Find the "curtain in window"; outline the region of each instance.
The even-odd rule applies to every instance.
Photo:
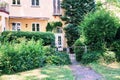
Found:
[[[32,5],[35,5],[35,0],[32,0]]]
[[[60,13],[60,0],[57,0],[57,5],[58,3],[57,8],[57,13]]]

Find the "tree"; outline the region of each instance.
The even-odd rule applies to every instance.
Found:
[[[80,35],[78,28],[79,27],[73,24],[68,24],[64,29],[66,33],[66,35],[68,46],[72,46],[74,43],[80,36],[79,33]]]
[[[95,4],[94,0],[63,0],[61,6],[64,10],[64,15],[60,18],[64,21],[66,21],[66,23],[71,23],[72,24],[79,25],[79,24],[83,19],[84,15],[91,11],[94,11],[95,9]]]
[[[94,0],[63,0],[61,4],[61,6],[64,10],[64,15],[62,16],[61,17],[62,20],[66,22],[66,24],[69,24],[65,27],[65,31],[67,40],[68,46],[72,46],[76,40],[80,37],[79,29],[78,26],[83,19],[85,14],[86,14],[91,11],[94,11],[95,9],[95,4]]]
[[[119,20],[114,16],[110,14],[111,13],[103,9],[99,10],[95,11],[97,12],[91,13],[85,17],[80,26],[84,27],[83,28],[83,34],[85,38],[85,41],[86,45],[93,46],[91,47],[93,52],[94,49],[95,50],[105,50],[105,49],[110,47],[108,46],[112,44],[115,39],[116,34],[117,30],[117,29],[120,25]]]

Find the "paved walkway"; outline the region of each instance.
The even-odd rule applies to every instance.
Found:
[[[90,68],[85,67],[80,65],[79,64],[76,60],[75,58],[75,54],[69,54],[72,64],[70,67],[72,70],[75,77],[75,80],[103,80],[101,75],[96,73],[95,71]]]

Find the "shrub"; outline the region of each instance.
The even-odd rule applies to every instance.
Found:
[[[0,49],[2,53],[0,63],[3,65],[1,66],[0,67],[1,68],[3,73],[12,73],[20,71],[28,70],[42,66],[43,66],[44,58],[44,56],[42,42],[40,41],[34,42],[36,41],[32,40],[31,41],[25,42],[24,41],[19,44],[11,43],[6,43],[3,45],[2,45]]]
[[[110,51],[90,51],[92,52],[85,53],[83,54],[81,62],[84,64],[86,64],[96,62],[107,63],[111,63],[116,61],[116,54],[114,52]]]
[[[120,40],[120,26],[117,30],[117,32],[115,38],[116,40]]]
[[[101,51],[94,51],[92,52],[84,53],[82,57],[81,62],[84,64],[86,64],[94,62],[99,62],[99,60],[102,55],[101,56]]]
[[[20,43],[11,43],[13,42],[9,43],[7,42],[3,44],[0,44],[1,48],[0,46],[0,71],[2,71],[2,73],[12,73],[28,70],[40,67],[47,65],[53,64],[56,65],[60,65],[69,64],[70,62],[70,60],[68,54],[62,52],[58,52],[56,51],[52,48],[47,48],[42,46],[42,42],[41,40],[39,41],[34,41],[32,38],[32,40],[25,42],[27,41],[23,41]]]
[[[67,53],[63,52],[61,52],[55,51],[55,49],[47,47],[45,49],[45,63],[51,65],[51,64],[58,65],[65,65],[70,64],[70,62],[69,55]]]
[[[83,42],[82,41],[81,42],[79,38],[78,41],[77,39],[74,45],[74,51],[76,55],[76,60],[79,61],[80,61],[83,55],[84,51],[84,46],[85,46]]]
[[[118,41],[114,41],[111,45],[111,50],[116,52],[116,57],[117,61],[120,61],[120,40],[116,40]]]
[[[72,46],[76,40],[80,37],[80,34],[78,26],[77,26],[73,24],[68,24],[64,29],[66,34],[67,42],[68,46]]]
[[[117,30],[117,29],[120,25],[119,20],[115,17],[113,16],[108,12],[102,9],[103,10],[97,10],[96,12],[92,13],[91,13],[85,17],[84,21],[82,22],[80,26],[83,27],[83,35],[85,36],[86,40],[86,44],[89,45],[93,46],[94,47],[93,50],[103,50],[107,48],[107,46],[108,48],[110,44],[114,41]]]
[[[3,42],[4,41],[10,41],[8,42],[14,41],[18,42],[19,41],[15,41],[19,38],[25,37],[27,40],[31,40],[32,38],[37,41],[38,40],[43,39],[43,43],[45,43],[42,45],[50,45],[55,41],[55,37],[53,33],[47,32],[30,32],[16,31],[6,31],[1,33],[3,34],[1,35],[2,39],[1,41]]]

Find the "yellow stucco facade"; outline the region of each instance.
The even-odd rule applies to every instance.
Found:
[[[21,27],[21,31],[32,31],[32,24],[35,23],[36,23],[40,24],[40,32],[46,32],[46,26],[48,22],[47,20],[31,19],[25,19],[27,18],[23,19],[21,19],[17,18],[19,19],[15,18],[17,19],[10,18],[9,22],[9,26],[8,30],[11,31],[12,31],[12,23],[20,23],[21,24],[20,29]]]
[[[7,31],[16,31],[18,30],[17,28],[21,29],[19,30],[21,31],[33,31],[33,24],[36,24],[34,25],[36,28],[39,23],[39,31],[42,32],[46,32],[46,27],[48,23],[48,22],[52,22],[61,21],[63,24],[62,28],[63,26],[64,28],[64,23],[60,18],[61,15],[63,14],[61,8],[60,10],[60,5],[59,5],[62,0],[1,0],[4,1],[6,4],[4,6],[0,7],[0,23],[1,27],[0,28],[0,32]],[[61,36],[61,39],[63,39],[62,47],[66,47],[67,46],[66,44],[66,40],[64,36],[65,36],[64,32],[62,33],[54,33],[56,34],[56,38],[59,38],[57,37]],[[59,42],[55,43],[58,44],[58,43]],[[18,27],[16,28],[14,27]],[[58,40],[60,39],[58,39],[56,39]]]

